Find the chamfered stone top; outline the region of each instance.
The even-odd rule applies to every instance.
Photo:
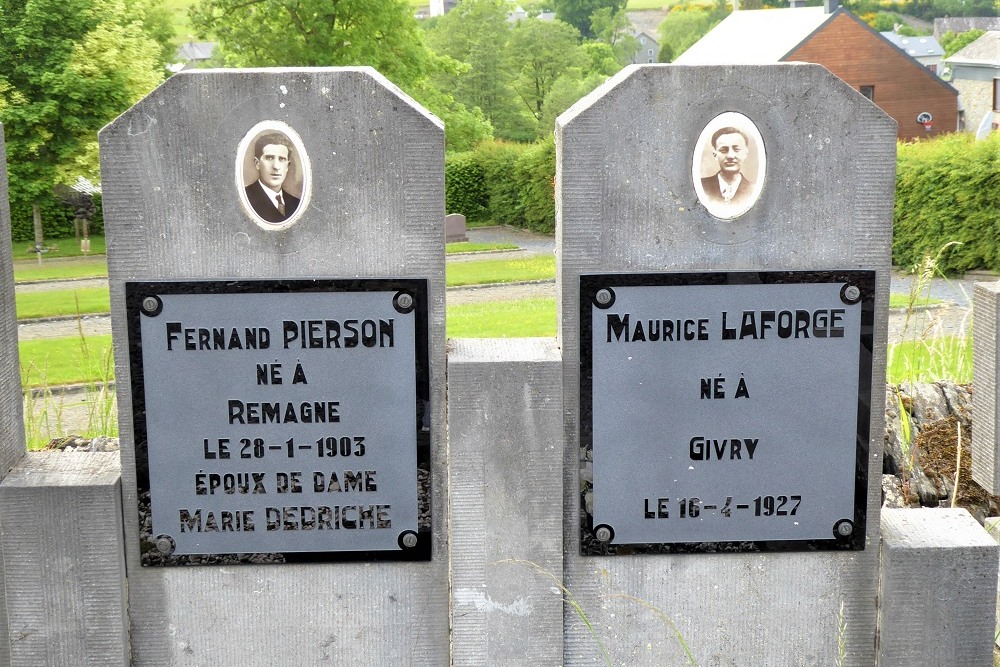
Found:
[[[561,236],[566,258],[615,270],[715,268],[823,268],[880,264],[887,260],[895,165],[896,121],[820,65],[792,63],[750,66],[699,66],[647,65],[629,66],[557,118]],[[729,116],[746,119],[752,130],[744,173],[759,188],[749,209],[734,217],[712,215],[698,189],[710,186],[706,179],[719,169],[711,155],[712,123],[727,126]]]
[[[224,272],[234,277],[259,274],[262,269],[288,275],[394,275],[404,263],[427,261],[442,243],[444,134],[441,122],[370,67],[184,71],[172,77],[101,131],[100,141],[105,213],[108,222],[110,255],[123,248],[124,264],[149,268],[149,273],[203,277]],[[264,220],[248,189],[256,182],[254,138],[273,128],[291,138],[289,173],[283,184],[289,219]],[[216,261],[218,256],[239,257],[239,262]],[[110,268],[113,280],[120,271],[118,261]]]

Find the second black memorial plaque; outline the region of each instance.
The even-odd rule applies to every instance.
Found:
[[[730,551],[860,549],[865,547],[875,272],[848,270],[840,271],[581,275],[581,554],[588,555]]]
[[[428,339],[427,284],[422,278],[347,280],[135,282],[126,283],[142,565],[359,560],[427,560],[431,554]]]

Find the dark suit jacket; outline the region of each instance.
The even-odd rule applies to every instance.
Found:
[[[737,189],[733,199],[728,202],[724,202],[722,195],[718,177],[718,174],[709,177],[701,179],[703,189],[707,197],[714,202],[736,205],[747,203],[751,195],[753,187],[753,183],[744,175],[740,184]]]
[[[251,206],[260,218],[268,222],[279,223],[284,221],[293,215],[301,201],[282,189],[281,195],[285,205],[285,215],[281,214],[264,191],[258,180],[245,187],[247,198]]]

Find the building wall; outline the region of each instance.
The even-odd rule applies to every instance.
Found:
[[[874,86],[874,102],[897,121],[899,139],[923,138],[957,130],[957,93],[928,70],[904,54],[896,47],[845,11],[834,17],[801,45],[782,60],[789,61],[801,61],[821,64],[857,90],[862,86]],[[933,129],[929,132],[916,122],[917,114],[927,111],[933,115]]]
[[[958,79],[951,82],[959,91],[965,108],[965,131],[976,132],[979,124],[986,113],[992,110],[993,80],[986,81]]]

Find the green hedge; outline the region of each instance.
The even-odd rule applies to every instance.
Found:
[[[45,239],[69,238],[75,235],[74,221],[76,216],[76,210],[71,206],[63,203],[57,196],[53,195],[40,202],[43,234]],[[12,201],[10,205],[11,221],[11,237],[14,242],[34,242],[34,229],[31,203],[24,203]],[[104,233],[102,202],[100,195],[94,195],[95,214],[89,225],[89,233],[98,235]]]
[[[446,212],[464,214],[469,222],[488,222],[526,228],[534,231],[552,233],[555,225],[554,185],[556,153],[552,136],[535,144],[521,144],[498,141],[483,142],[474,151],[452,154],[446,158]]]
[[[972,269],[1000,270],[1000,133],[994,132],[985,140],[977,142],[972,134],[964,133],[948,134],[931,140],[899,144],[894,215],[893,261],[897,266],[910,267],[920,261],[925,254],[936,255],[943,246],[954,241],[960,242],[942,252],[938,266],[945,274],[960,273]]]

